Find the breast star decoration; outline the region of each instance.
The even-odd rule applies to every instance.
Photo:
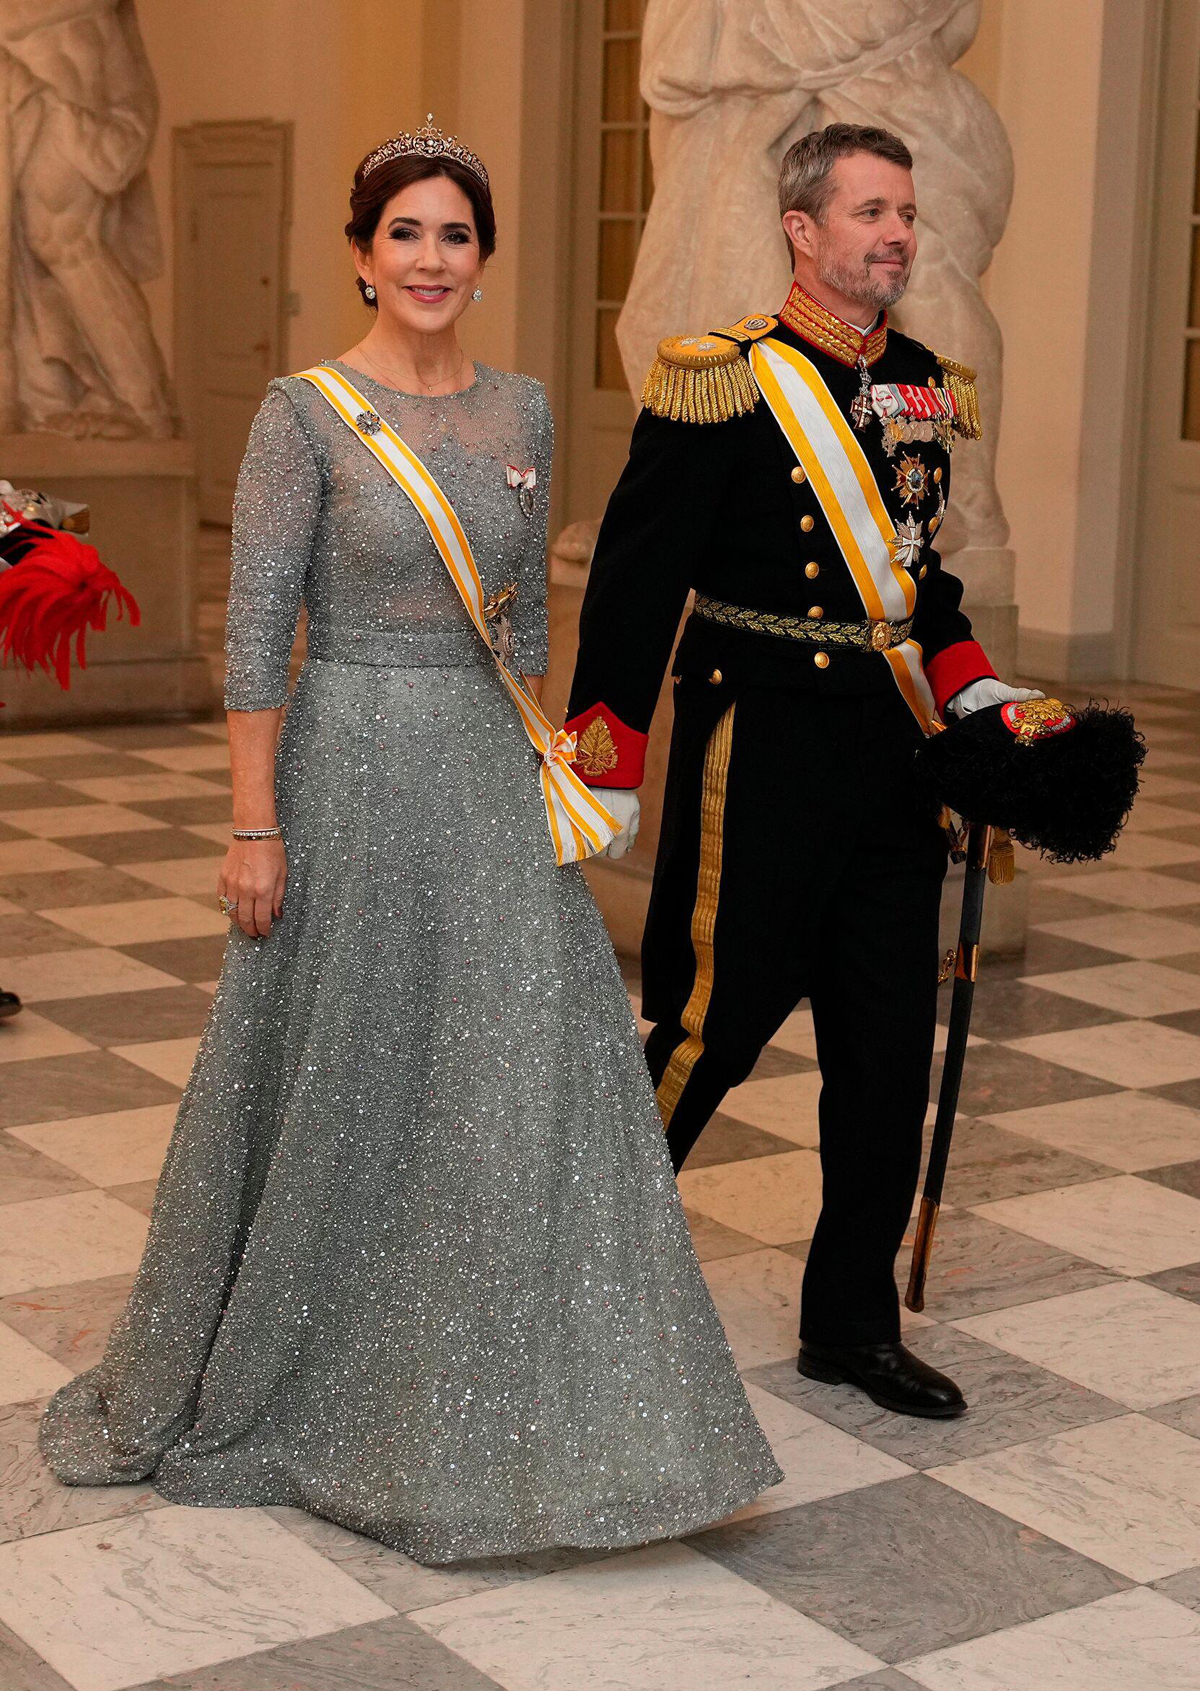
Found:
[[[897,537],[894,547],[895,560],[904,567],[911,568],[916,564],[925,539],[920,524],[914,517],[910,516],[896,526]]]
[[[927,469],[921,460],[914,455],[904,453],[895,469],[896,481],[895,485],[905,505],[919,504],[927,492],[929,479]]]

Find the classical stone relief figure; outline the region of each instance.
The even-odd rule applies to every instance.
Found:
[[[955,504],[943,549],[1004,547],[1009,533],[994,485],[995,424],[1000,408],[1000,331],[977,286],[1005,226],[1012,190],[1012,155],[1001,120],[974,83],[953,68],[977,32],[982,0],[650,0],[643,35],[642,92],[650,106],[655,195],[617,335],[631,386],[638,390],[659,338],[686,325],[698,331],[734,322],[751,310],[777,311],[790,282],[786,243],[773,215],[779,160],[792,141],[835,120],[884,127],[899,134],[915,156],[922,263],[896,320],[906,331],[978,368],[982,410],[991,424],[983,442],[956,465]]]
[[[161,269],[161,251],[146,166],[157,117],[156,92],[138,29],[133,0],[5,0],[0,11],[0,197],[5,203],[6,238],[0,237],[0,304],[4,305],[0,428],[23,431],[45,430],[89,437],[167,437],[176,432],[169,385],[139,285]]]

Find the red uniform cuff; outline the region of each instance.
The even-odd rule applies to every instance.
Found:
[[[647,735],[629,727],[602,701],[569,719],[564,729],[577,735],[576,759],[573,767],[582,782],[588,786],[630,789],[639,787],[643,782]]]
[[[973,681],[988,677],[995,678],[996,674],[981,646],[974,639],[953,643],[925,661],[923,665],[939,714],[944,715],[945,707],[955,694]]]

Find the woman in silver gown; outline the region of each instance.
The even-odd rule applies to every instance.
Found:
[[[274,380],[253,426],[236,498],[227,677],[236,824],[280,827],[283,839],[234,843],[222,881],[239,901],[218,990],[163,1168],[142,1268],[101,1363],[58,1391],[43,1418],[42,1446],[56,1475],[74,1485],[149,1479],[166,1499],[201,1506],[298,1505],[432,1563],[561,1545],[615,1547],[683,1533],[720,1518],[781,1477],[748,1404],[694,1255],[621,976],[579,866],[557,867],[533,751],[512,703],[412,503],[308,380]],[[456,143],[426,137],[420,152],[393,141],[358,167],[351,228],[361,287],[376,292],[378,318],[361,345],[333,364],[426,463],[458,512],[489,595],[515,582],[514,665],[535,676],[546,668],[545,532],[553,425],[540,384],[465,361],[453,334],[495,238],[485,181]],[[300,602],[308,608],[308,656],[271,758]]]

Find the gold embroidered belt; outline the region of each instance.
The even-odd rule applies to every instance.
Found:
[[[899,622],[870,619],[850,622],[819,618],[808,618],[757,610],[697,594],[694,605],[695,613],[706,620],[754,632],[823,645],[847,646],[866,651],[885,651],[906,641],[911,635],[912,618]]]

